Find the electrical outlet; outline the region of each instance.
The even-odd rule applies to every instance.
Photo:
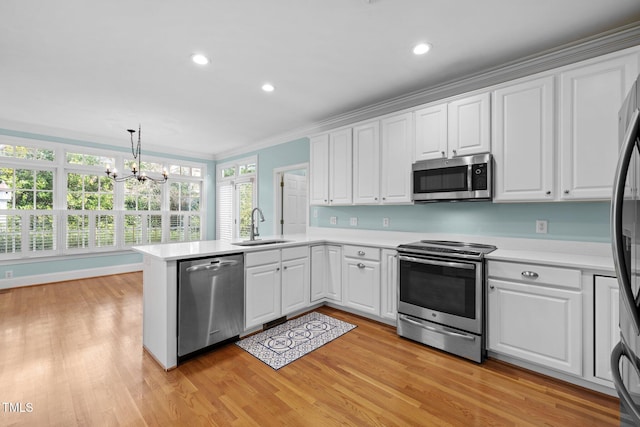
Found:
[[[548,226],[548,221],[546,220],[536,220],[536,233],[541,234],[547,234]]]
[[[318,210],[319,209],[315,208],[313,210],[313,217],[316,218],[318,217]]]
[[[332,225],[336,225],[337,223],[337,218],[336,216],[332,216],[331,218],[330,216],[330,224]]]
[[[385,217],[384,219],[383,217],[383,227],[389,227],[390,222],[389,218]]]
[[[12,270],[9,270],[5,271],[5,277],[6,279],[10,279],[13,278],[13,272]]]
[[[357,217],[351,217],[350,220],[350,225],[353,226],[357,226],[358,222],[358,221]]]

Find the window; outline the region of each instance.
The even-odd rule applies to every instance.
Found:
[[[131,245],[175,241],[200,240],[204,222],[204,180],[207,165],[201,163],[149,157],[142,164],[143,170],[151,176],[170,170],[170,179],[166,184],[142,183],[132,180],[116,183],[104,174],[107,167],[128,170],[134,161],[126,154],[105,153],[98,149],[72,146],[56,143],[47,143],[43,146],[28,139],[0,135],[0,259],[8,259],[128,249]]]
[[[257,195],[256,187],[257,165],[257,158],[253,157],[217,166],[217,207],[216,211],[217,219],[217,238],[223,240],[231,240],[239,238],[249,238],[251,225],[251,213],[256,203]]]

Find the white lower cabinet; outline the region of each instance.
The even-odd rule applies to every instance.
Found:
[[[364,313],[380,316],[380,248],[353,246],[343,246],[343,275],[344,281],[343,304],[346,306]]]
[[[490,261],[488,269],[489,273],[488,288],[488,349],[500,353],[560,371],[582,376],[582,309],[581,272],[577,270],[534,265]]]
[[[303,309],[309,305],[309,258],[307,246],[296,247],[256,252],[250,252],[245,255],[245,329],[249,329],[263,324],[295,311]]]
[[[381,285],[381,308],[380,313],[383,318],[395,321],[397,320],[398,283],[398,268],[397,253],[395,250],[383,249],[382,254]]]
[[[594,307],[595,311],[594,316],[594,376],[601,379],[612,381],[610,358],[611,352],[620,339],[619,324],[619,289],[617,279],[613,277],[595,276],[594,283]]]
[[[341,256],[342,250],[340,246],[334,245],[317,245],[311,247],[311,302],[319,302],[325,300],[329,300],[340,303],[342,302],[342,283]]]

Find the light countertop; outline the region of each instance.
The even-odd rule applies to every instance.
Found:
[[[311,227],[308,233],[282,236],[259,236],[264,240],[283,239],[288,241],[283,243],[253,246],[239,246],[227,241],[214,240],[145,245],[132,248],[140,253],[167,261],[221,255],[232,253],[243,253],[303,245],[321,244],[358,245],[394,249],[400,244],[426,239],[462,241],[495,245],[499,249],[487,255],[488,260],[534,263],[591,270],[611,274],[615,273],[610,244],[589,242],[510,238],[489,236],[448,235],[429,233],[416,233],[369,230],[319,228]]]

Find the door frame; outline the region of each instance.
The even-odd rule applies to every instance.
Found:
[[[289,165],[273,169],[274,208],[273,210],[274,214],[273,233],[275,235],[280,235],[281,233],[280,221],[281,217],[281,193],[280,188],[281,176],[290,171],[303,169],[306,171],[305,176],[307,192],[307,202],[305,212],[305,222],[307,230],[308,230],[309,225],[309,162]]]

